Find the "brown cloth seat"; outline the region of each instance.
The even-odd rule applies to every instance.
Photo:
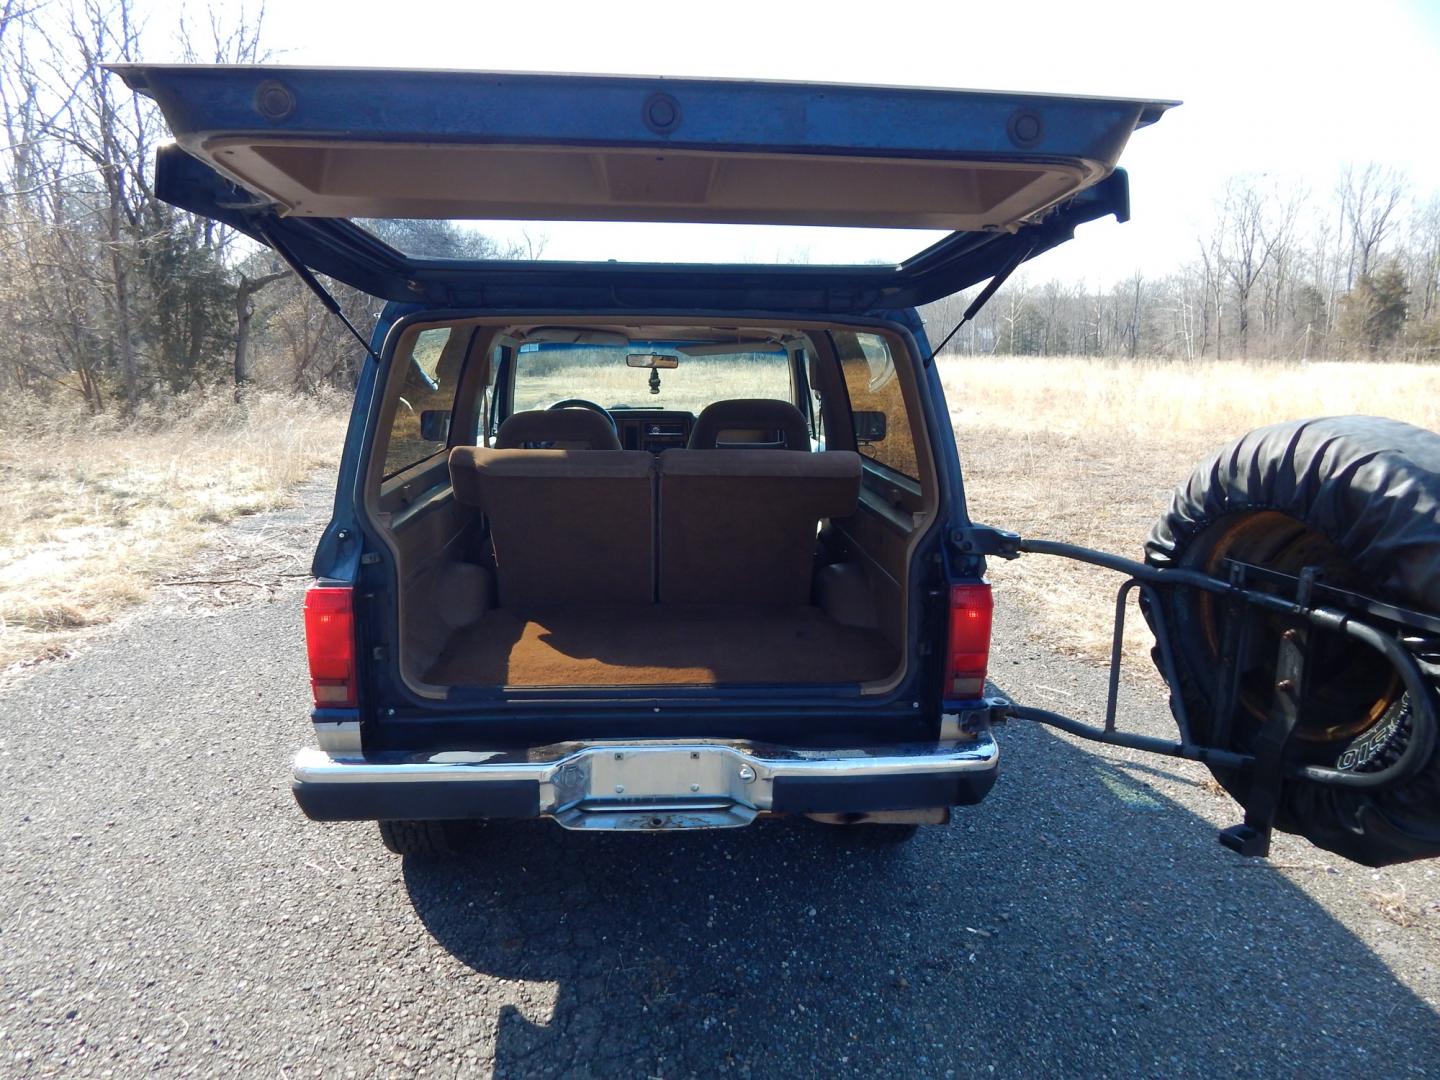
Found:
[[[809,604],[818,523],[824,518],[845,516],[855,512],[860,491],[861,463],[857,453],[845,451],[800,454],[782,450],[672,450],[659,455],[659,506],[658,595],[661,603]]]
[[[538,450],[456,447],[448,460],[456,499],[481,508],[489,520],[497,566],[499,604],[509,607],[536,604],[599,603],[651,603],[654,595],[655,540],[653,480],[655,459],[648,452],[615,450]]]
[[[811,450],[808,428],[803,414],[791,403],[777,399],[730,399],[715,402],[705,407],[698,416],[687,444],[687,449],[784,449],[807,452]]]
[[[553,410],[524,411],[513,414],[502,423],[496,435],[495,449],[537,448],[533,444],[545,443],[544,449],[571,450],[620,450],[621,446],[613,426],[600,414],[586,408],[566,408]]]

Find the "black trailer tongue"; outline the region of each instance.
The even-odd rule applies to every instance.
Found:
[[[1379,793],[1412,781],[1430,765],[1436,750],[1437,710],[1432,680],[1440,673],[1440,617],[1324,584],[1317,567],[1305,567],[1293,575],[1236,560],[1225,561],[1225,578],[1189,569],[1157,567],[1067,543],[1027,539],[987,526],[960,530],[955,543],[965,554],[1013,559],[1028,554],[1070,559],[1125,575],[1117,591],[1104,720],[1101,727],[1054,712],[1007,701],[995,703],[994,718],[1031,720],[1103,744],[1206,763],[1222,775],[1244,809],[1243,821],[1220,832],[1221,844],[1244,856],[1266,856],[1288,791],[1297,784]],[[1376,727],[1331,766],[1299,761],[1297,735],[1315,702],[1312,686],[1325,660],[1321,644],[1327,638],[1372,651],[1392,670],[1407,700],[1404,747],[1388,758],[1382,752],[1403,720]],[[1181,684],[1176,629],[1165,617],[1164,595],[1178,590],[1212,595],[1222,613],[1212,710],[1215,715],[1204,742],[1197,739]],[[1172,692],[1171,705],[1180,738],[1173,740],[1119,730],[1117,720],[1122,675],[1125,622],[1131,595],[1135,593],[1156,637],[1155,661]],[[1261,619],[1280,620],[1279,647],[1271,673],[1270,693],[1257,729],[1240,750],[1236,734],[1242,710],[1241,676]],[[1372,866],[1435,855],[1434,841],[1373,820],[1368,824],[1383,829],[1393,851],[1386,858],[1360,857]],[[1355,858],[1343,840],[1315,829],[1304,832],[1315,843]]]

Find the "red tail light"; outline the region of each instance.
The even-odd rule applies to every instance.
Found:
[[[356,649],[352,589],[348,587],[313,586],[305,593],[304,618],[308,658],[314,704],[318,708],[351,708],[357,705]]]
[[[948,642],[943,697],[949,699],[975,699],[983,695],[988,664],[993,614],[993,599],[990,585],[981,583],[951,586]]]

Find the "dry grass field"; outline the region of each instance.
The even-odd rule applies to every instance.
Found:
[[[162,415],[142,416],[126,423],[59,410],[13,413],[0,430],[0,467],[11,490],[0,504],[0,668],[64,651],[72,641],[149,596],[156,579],[184,573],[187,558],[220,524],[235,517],[284,505],[295,485],[319,467],[338,460],[346,402],[261,395],[252,398],[243,412],[224,398],[191,398],[169,403]]]
[[[0,504],[0,669],[57,652],[151,594],[156,582],[184,576],[187,561],[218,525],[237,516],[282,506],[300,480],[339,457],[346,402],[271,396],[255,397],[243,412],[222,398],[194,398],[127,423],[57,411],[28,413],[0,424],[0,468],[12,485],[12,497]],[[974,518],[1036,537],[1066,540],[1135,556],[1173,489],[1208,452],[1249,428],[1284,419],[1339,413],[1384,414],[1440,430],[1440,366],[1346,364],[1172,363],[988,357],[943,360],[940,364]],[[994,562],[990,571],[1000,598],[1033,613],[1031,634],[1047,644],[1092,659],[1106,655],[1115,575],[1060,560],[1029,555],[1016,563]],[[657,400],[645,391],[646,372],[615,367],[578,388],[551,378],[531,389],[547,401],[568,394],[694,409],[712,398],[786,392],[765,366],[711,363],[663,374],[666,392]],[[1148,637],[1137,617],[1130,641],[1135,656],[1149,648]]]
[[[1167,506],[1171,492],[1209,452],[1254,427],[1289,419],[1352,413],[1389,416],[1440,431],[1440,365],[1215,362],[1195,364],[1107,361],[1072,358],[984,358],[944,359],[940,367],[962,460],[972,518],[1038,538],[1064,540],[1139,558],[1150,527]],[[1048,644],[1091,659],[1108,655],[1113,600],[1120,576],[1064,560],[1032,555],[1013,562],[992,561],[991,574],[1000,602],[1016,602],[1035,615],[1032,633]],[[1136,657],[1148,651],[1151,640],[1137,613],[1129,621],[1128,652]]]

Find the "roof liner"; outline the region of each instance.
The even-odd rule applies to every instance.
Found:
[[[459,146],[417,143],[328,143],[233,137],[205,141],[200,156],[289,215],[353,218],[464,218],[486,220],[627,221],[941,229],[959,231],[999,228],[1025,220],[1104,175],[1109,169],[1093,162],[1028,164],[976,161],[959,162],[789,154],[742,154],[708,151],[501,146]]]

